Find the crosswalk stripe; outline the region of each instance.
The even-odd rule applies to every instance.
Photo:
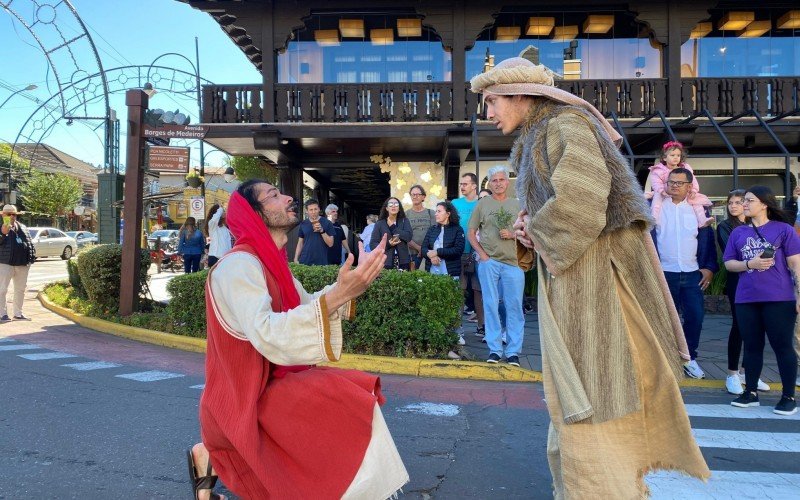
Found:
[[[195,389],[199,389],[201,390],[205,388],[205,384],[200,384],[198,385],[190,386],[190,388]]]
[[[115,377],[133,380],[141,382],[150,382],[182,377],[186,376],[182,374],[160,371],[147,371],[143,372],[116,375]]]
[[[6,345],[0,346],[0,351],[13,351],[24,350],[37,349],[41,349],[41,347],[37,345],[31,344],[17,344],[15,345]]]
[[[800,433],[784,433],[758,432],[738,430],[693,429],[693,433],[698,444],[702,448],[719,448],[749,450],[789,452],[800,453]]]
[[[99,361],[93,362],[87,362],[67,364],[61,365],[79,371],[87,371],[120,367],[121,365],[109,362]]]
[[[58,352],[48,352],[46,353],[41,353],[21,354],[17,356],[26,359],[35,361],[38,360],[61,359],[66,358],[73,358],[78,356],[66,353]]]
[[[723,404],[686,404],[687,414],[691,417],[710,417],[732,419],[765,419],[788,420],[800,420],[800,412],[790,416],[784,416],[775,414],[771,405],[765,405],[757,407],[743,408],[739,408]]]
[[[712,471],[712,475],[707,484],[680,473],[668,471],[660,471],[649,475],[645,479],[650,489],[653,500],[682,499],[724,499],[729,498],[782,500],[797,499],[800,488],[800,474],[751,472],[725,471]]]

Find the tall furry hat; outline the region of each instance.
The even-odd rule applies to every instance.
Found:
[[[596,108],[586,101],[575,95],[555,87],[554,82],[554,73],[543,65],[536,65],[526,59],[519,57],[515,57],[504,60],[485,73],[480,74],[471,79],[471,90],[475,93],[502,95],[528,95],[545,97],[563,104],[584,108],[595,116],[615,145],[620,146],[622,142],[622,137]]]

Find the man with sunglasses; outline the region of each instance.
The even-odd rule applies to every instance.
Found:
[[[668,199],[664,203],[654,230],[654,238],[665,277],[677,310],[681,313],[683,328],[691,359],[683,365],[687,376],[698,379],[704,378],[705,374],[696,360],[697,353],[704,315],[704,300],[703,293],[709,285],[718,267],[713,230],[709,227],[698,228],[693,210],[687,201],[693,178],[693,174],[685,168],[674,168],[668,177],[667,186]]]

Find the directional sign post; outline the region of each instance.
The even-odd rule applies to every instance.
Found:
[[[186,147],[152,146],[147,146],[147,162],[148,170],[160,172],[170,172],[187,173],[189,168],[189,162],[190,148]]]

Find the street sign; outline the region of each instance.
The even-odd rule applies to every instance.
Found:
[[[203,197],[192,197],[190,203],[190,216],[198,220],[204,219],[205,206],[205,202]]]
[[[190,148],[186,147],[152,146],[148,146],[146,160],[148,169],[152,171],[167,172],[188,173],[189,163]]]

